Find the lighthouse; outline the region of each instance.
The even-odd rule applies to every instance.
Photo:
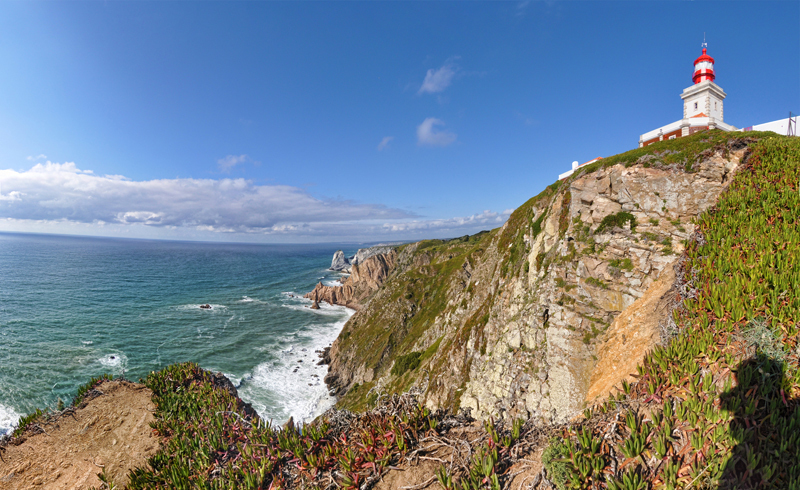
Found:
[[[681,95],[684,102],[684,118],[707,117],[711,118],[716,122],[723,122],[723,102],[727,94],[714,81],[716,77],[714,69],[714,59],[707,54],[707,48],[703,47],[701,56],[694,61],[694,71],[692,77],[693,85],[685,89]]]
[[[724,117],[723,102],[727,95],[720,86],[716,84],[715,61],[708,53],[707,45],[704,41],[702,48],[702,53],[694,62],[694,70],[692,76],[693,85],[683,90],[681,97],[683,101],[683,116],[682,120],[666,125],[641,135],[639,139],[639,148],[659,141],[687,136],[706,129],[720,129],[726,131],[733,131],[738,129],[723,122]]]

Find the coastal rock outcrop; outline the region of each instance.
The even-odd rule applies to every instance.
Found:
[[[342,250],[338,250],[334,253],[331,265],[329,270],[348,273],[352,273],[352,266],[362,263],[367,259],[376,255],[384,255],[389,253],[396,247],[393,245],[377,245],[367,248],[359,249],[353,257],[347,258]]]
[[[734,139],[677,160],[669,152],[641,156],[642,149],[582,169],[567,180],[554,184],[516,210],[501,229],[448,241],[430,240],[398,247],[395,270],[346,325],[331,349],[329,385],[340,397],[339,406],[357,408],[373,393],[402,391],[416,385],[428,407],[470,408],[476,417],[532,417],[543,422],[563,422],[581,412],[588,398],[603,395],[634,371],[636,363],[658,342],[671,310],[666,304],[674,278],[671,272],[693,230],[692,220],[715,203],[746,153],[746,140]],[[402,368],[392,369],[402,357]]]
[[[318,283],[314,290],[304,295],[304,297],[310,299],[316,304],[323,301],[333,305],[340,305],[357,310],[361,308],[363,302],[381,286],[394,267],[396,254],[395,250],[390,248],[384,252],[373,254],[358,263],[352,263],[350,270],[350,275],[342,281],[342,286],[328,286]]]
[[[329,269],[333,271],[341,271],[350,272],[350,262],[345,256],[343,250],[338,250],[334,253],[331,265]]]
[[[373,256],[378,255],[384,255],[389,253],[396,247],[392,245],[377,245],[375,246],[358,250],[355,255],[351,258],[350,263],[354,265],[362,263],[367,259]]]

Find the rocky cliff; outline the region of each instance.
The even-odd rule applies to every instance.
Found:
[[[325,286],[321,282],[310,292],[303,296],[317,303],[323,301],[333,305],[340,305],[357,310],[361,308],[363,302],[382,285],[389,273],[394,267],[396,254],[393,248],[387,248],[350,265],[350,275],[342,281],[343,286]]]
[[[446,241],[429,240],[400,247],[388,265],[389,276],[352,318],[332,346],[329,384],[345,407],[362,408],[382,392],[398,392],[417,385],[429,407],[471,408],[474,416],[531,417],[545,422],[564,421],[579,412],[588,400],[602,396],[631,373],[647,351],[668,331],[674,294],[669,293],[675,278],[672,269],[693,229],[693,219],[714,204],[747,152],[748,140],[713,131],[659,146],[657,150],[644,148],[602,160],[553,185],[517,209],[502,228],[470,237]],[[332,292],[320,286],[312,294],[337,301]]]

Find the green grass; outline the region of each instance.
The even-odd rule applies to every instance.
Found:
[[[451,288],[462,276],[464,267],[474,267],[482,253],[496,236],[496,232],[482,232],[475,235],[449,240],[430,240],[420,243],[414,252],[407,252],[407,245],[400,248],[400,257],[408,257],[408,261],[427,265],[410,265],[399,268],[376,294],[376,304],[386,305],[391,304],[393,308],[370,308],[346,326],[339,338],[342,350],[350,352],[368,368],[375,369],[376,377],[390,374],[390,368],[398,357],[412,352],[418,341],[434,323],[437,317],[453,306],[449,306],[452,292]],[[418,371],[412,370],[391,380],[385,387],[388,393],[399,393],[405,391],[416,381]],[[357,398],[360,391],[345,394],[338,402],[338,406],[349,409],[364,409],[364,398]],[[441,341],[435,343],[434,351],[425,350],[418,361],[436,363],[444,354],[438,352]],[[470,281],[465,291],[468,297],[473,285]],[[452,348],[448,343],[443,349]]]
[[[603,281],[599,279],[593,277],[589,277],[584,281],[588,284],[604,289],[609,289],[608,285]]]
[[[617,268],[622,270],[631,271],[633,268],[633,264],[630,258],[623,259],[615,259],[610,261],[609,266]]]
[[[687,172],[695,171],[697,166],[704,158],[708,156],[708,152],[721,148],[725,154],[732,148],[736,148],[765,137],[776,136],[770,132],[726,132],[719,130],[697,132],[691,136],[658,142],[643,148],[639,148],[610,157],[605,158],[594,163],[581,168],[566,180],[571,180],[595,171],[601,168],[607,168],[617,164],[629,166],[633,165],[642,157],[651,155],[657,158],[646,166],[653,166],[655,161],[660,165],[675,165]]]
[[[92,377],[90,381],[80,386],[77,391],[76,396],[73,398],[72,405],[76,407],[80,405],[83,401],[87,393],[96,387],[103,382],[107,380],[111,380],[113,377],[108,374],[104,374],[97,377]]]

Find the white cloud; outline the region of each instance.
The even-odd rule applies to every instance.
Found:
[[[0,217],[16,220],[65,220],[72,223],[134,225],[201,229],[209,231],[252,233],[290,230],[287,226],[351,221],[396,219],[413,217],[410,213],[373,204],[362,204],[349,201],[317,199],[300,188],[278,185],[256,185],[246,179],[167,179],[143,181],[133,181],[121,176],[100,176],[78,169],[74,163],[48,163],[34,165],[29,171],[0,170]]]
[[[47,161],[26,171],[0,170],[0,231],[14,231],[165,239],[299,243],[304,242],[407,240],[455,237],[501,226],[512,210],[506,210],[501,213],[486,211],[469,216],[439,219],[421,219],[413,213],[376,204],[364,204],[348,201],[316,198],[296,187],[276,185],[257,185],[246,179],[169,179],[134,181],[122,176],[100,176],[79,168],[73,163],[54,163]]]
[[[29,161],[43,160],[47,159],[47,156],[43,154],[40,154],[40,155],[33,157],[35,156],[28,156],[26,159]]]
[[[238,164],[244,162],[248,160],[248,156],[245,154],[243,154],[238,156],[234,155],[229,155],[217,161],[220,170],[223,172],[229,173],[232,168]]]
[[[428,70],[421,86],[418,91],[418,94],[431,93],[438,93],[443,91],[450,85],[458,70],[458,66],[450,59],[440,68],[435,70],[433,69]]]
[[[388,136],[383,138],[377,147],[377,151],[381,151],[388,147],[389,143],[395,138],[392,136]]]
[[[443,121],[436,118],[431,117],[425,119],[417,128],[418,145],[439,146],[446,146],[456,141],[457,135],[452,132],[435,128],[446,124]]]
[[[486,229],[499,227],[507,220],[511,210],[506,210],[502,213],[497,213],[486,210],[481,213],[472,215],[467,217],[459,217],[443,219],[425,220],[417,220],[394,223],[387,223],[383,225],[384,230],[394,232],[434,232],[439,235],[445,232],[453,232],[455,237],[463,233],[458,232],[473,233],[482,229]]]

